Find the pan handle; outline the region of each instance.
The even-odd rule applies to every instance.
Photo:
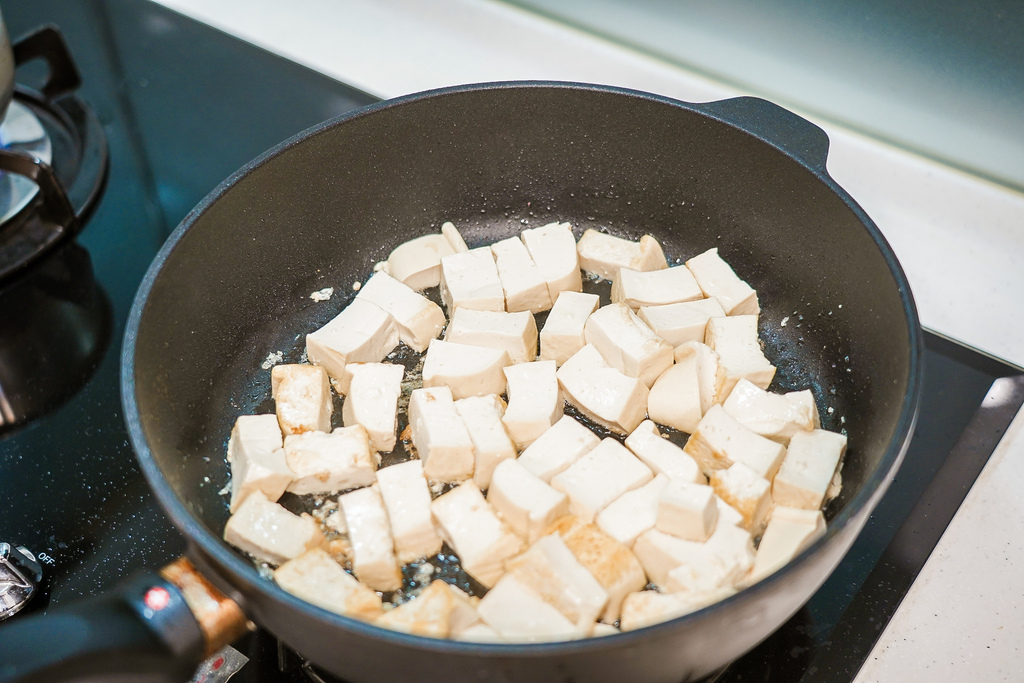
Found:
[[[785,152],[810,168],[824,173],[829,147],[829,136],[818,126],[782,107],[764,99],[753,97],[739,97],[695,105],[699,110],[715,118],[737,126]]]
[[[46,614],[20,619],[0,629],[0,683],[27,683],[34,680],[61,683],[79,680],[121,680],[135,675],[150,681],[178,683],[189,680],[202,660],[239,637],[252,627],[237,604],[219,592],[201,576],[187,559],[181,558],[157,573],[147,571],[134,575],[112,592],[67,606]]]

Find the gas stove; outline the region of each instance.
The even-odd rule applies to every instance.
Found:
[[[59,98],[68,120],[82,124],[77,138],[95,140],[100,132],[110,152],[109,181],[101,197],[96,146],[82,148],[80,170],[60,178],[81,214],[81,232],[12,285],[0,285],[0,542],[33,554],[41,573],[35,593],[13,620],[111,588],[137,569],[160,567],[183,553],[186,542],[164,517],[143,480],[128,442],[120,407],[118,365],[124,325],[136,287],[164,239],[199,200],[233,171],[271,146],[320,121],[375,101],[372,97],[156,5],[132,0],[100,0],[90,3],[38,0],[3,8],[13,38],[48,22],[59,25],[82,75],[82,85]],[[888,493],[843,563],[810,602],[763,644],[712,678],[717,681],[851,681],[1024,399],[1022,371],[932,333],[926,335],[925,395],[919,422],[903,466]],[[260,629],[233,646],[247,660],[232,681],[332,681]],[[38,141],[33,125],[3,122],[0,137],[13,128],[12,145]],[[45,76],[35,63],[19,69],[18,82],[37,85]],[[65,142],[59,131],[50,135],[54,169]],[[30,112],[42,111],[27,93],[17,101]],[[211,680],[223,668],[214,659],[202,673]],[[48,114],[34,114],[46,129]]]

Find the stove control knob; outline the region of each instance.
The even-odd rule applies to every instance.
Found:
[[[12,616],[21,610],[35,594],[42,579],[42,569],[34,555],[25,547],[13,547],[6,543],[0,542],[0,621]]]

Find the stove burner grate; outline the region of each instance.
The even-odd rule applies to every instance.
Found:
[[[18,100],[12,100],[0,126],[0,148],[10,151],[26,154],[46,164],[52,164],[53,148],[50,137],[40,120],[30,108]],[[5,224],[25,208],[38,192],[38,186],[26,177],[11,173],[0,172],[0,224]]]

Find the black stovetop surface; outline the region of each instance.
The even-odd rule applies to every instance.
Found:
[[[136,569],[161,566],[184,551],[184,540],[162,514],[138,470],[123,423],[118,384],[118,365],[124,324],[138,284],[164,239],[197,202],[232,172],[273,145],[322,120],[371,102],[374,98],[146,1],[114,0],[69,3],[62,0],[37,0],[3,7],[12,38],[45,22],[59,25],[84,76],[79,95],[97,111],[109,141],[111,168],[106,192],[78,242],[91,254],[93,269],[113,311],[111,342],[87,385],[70,400],[16,432],[0,437],[0,541],[26,546],[44,560],[44,586],[25,614],[107,589]],[[716,677],[717,681],[838,681],[851,680],[1024,398],[1024,386],[1017,370],[929,333],[927,337],[925,393],[921,417],[902,470],[845,561],[805,608],[771,638]],[[251,659],[233,681],[310,681],[294,654],[280,653],[274,637],[260,630],[236,646]],[[18,72],[20,83],[40,77],[31,66]],[[985,399],[996,380],[1003,399]]]

